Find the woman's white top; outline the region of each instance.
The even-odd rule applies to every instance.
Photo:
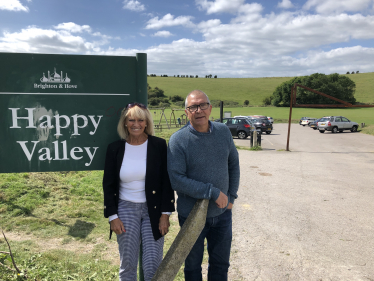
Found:
[[[147,158],[147,148],[148,140],[140,145],[133,145],[126,143],[124,156],[121,167],[120,172],[120,180],[119,197],[120,199],[136,203],[142,203],[146,202],[145,189],[146,166]]]
[[[119,199],[137,203],[146,203],[145,186],[146,167],[147,157],[147,149],[148,139],[143,144],[139,145],[131,145],[126,142],[125,147],[125,151],[120,172],[120,178]],[[119,217],[115,214],[109,217],[109,222]],[[166,214],[170,216],[172,212],[162,212],[162,214]]]
[[[119,199],[137,203],[142,203],[146,202],[145,187],[146,166],[147,154],[147,149],[148,139],[143,144],[139,145],[132,145],[126,142],[125,147],[125,151],[120,172],[120,178]],[[115,215],[109,216],[109,222],[119,217],[116,213]]]

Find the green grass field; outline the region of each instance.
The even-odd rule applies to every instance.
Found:
[[[360,124],[364,123],[367,125],[374,125],[374,107],[372,108],[343,108],[329,109],[307,108],[293,108],[292,117],[293,122],[298,122],[300,118],[304,116],[317,118],[325,116],[338,115],[344,116],[351,120]],[[288,122],[289,114],[289,108],[281,107],[238,107],[234,108],[224,108],[224,111],[231,111],[232,116],[241,115],[264,115],[273,117],[276,123],[281,123]],[[161,115],[161,111],[151,109],[152,114],[155,124],[159,123]],[[220,113],[218,108],[213,108],[211,116],[215,119],[219,119]],[[170,121],[171,109],[166,109],[165,114],[169,123]],[[185,111],[175,111],[174,113],[176,118],[180,117]],[[163,117],[162,120],[163,128],[166,128],[166,123]],[[172,122],[175,120],[172,117]]]
[[[0,174],[0,229],[4,231],[9,241],[17,265],[22,271],[27,270],[28,280],[118,280],[118,266],[119,260],[118,249],[115,235],[108,241],[109,227],[108,220],[104,218],[103,213],[102,171],[83,171],[81,172],[20,173]],[[170,217],[171,227],[169,233],[165,238],[164,253],[165,255],[179,231],[176,212]],[[8,252],[8,247],[0,231],[0,263],[12,268],[12,262],[9,255],[1,252]],[[26,280],[10,270],[6,269],[0,264],[0,281],[21,280]],[[169,141],[170,136],[177,128],[171,130],[164,130],[155,134]],[[182,266],[175,279],[180,281],[184,279]],[[208,262],[205,256],[204,262]]]
[[[184,97],[190,92],[195,89],[199,89],[207,93],[211,100],[230,100],[237,101],[241,106],[245,100],[249,100],[251,105],[262,105],[264,98],[272,95],[276,87],[282,83],[291,79],[293,77],[279,77],[257,78],[209,78],[185,78],[163,77],[148,77],[148,83],[152,88],[157,87],[165,91],[165,95],[169,96],[178,95]],[[346,75],[356,83],[356,90],[355,97],[358,102],[369,103],[374,103],[374,72],[370,73],[352,74]]]

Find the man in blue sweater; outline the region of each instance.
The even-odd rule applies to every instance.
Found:
[[[225,124],[208,121],[212,108],[208,96],[202,91],[194,90],[187,97],[185,103],[186,113],[190,122],[170,137],[168,149],[168,171],[172,186],[178,195],[177,206],[178,216],[180,227],[185,222],[197,199],[210,199],[209,203],[206,222],[205,226],[185,262],[185,280],[197,281],[202,280],[202,270],[201,266],[204,249],[204,239],[206,238],[209,257],[208,280],[218,281],[227,280],[232,236],[232,215],[231,210],[238,191],[240,174],[238,153],[235,146],[229,129]]]

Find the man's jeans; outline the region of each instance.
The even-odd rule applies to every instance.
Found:
[[[224,213],[216,217],[208,218],[207,217],[205,226],[190,253],[185,260],[185,267],[184,272],[186,281],[202,281],[202,271],[201,264],[203,259],[204,247],[204,239],[207,238],[207,247],[209,256],[208,277],[208,281],[228,281],[227,276],[229,264],[232,236],[232,211],[227,209]],[[180,227],[184,224],[186,218],[182,217],[178,215]]]

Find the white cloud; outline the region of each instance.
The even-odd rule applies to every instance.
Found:
[[[279,8],[288,9],[292,8],[294,6],[290,0],[282,0],[282,2],[278,2],[278,6]]]
[[[54,26],[55,29],[64,30],[68,31],[72,33],[82,33],[83,31],[87,32],[91,32],[91,30],[90,26],[86,25],[78,25],[72,22],[66,22],[68,23],[63,23],[59,24],[56,26]]]
[[[152,35],[155,37],[162,37],[167,38],[174,35],[175,34],[173,34],[168,31],[159,31],[154,34]]]
[[[18,11],[22,11],[27,12],[29,11],[29,8],[26,6],[22,5],[22,3],[18,0],[0,0],[0,10]]]
[[[306,75],[317,72],[325,73],[355,71],[365,72],[374,70],[374,48],[362,46],[369,43],[374,39],[374,16],[357,14],[352,15],[346,14],[309,14],[305,11],[262,14],[263,8],[259,3],[243,4],[230,22],[223,23],[220,19],[211,19],[194,24],[191,17],[175,17],[169,14],[160,19],[155,17],[147,23],[147,29],[155,29],[153,36],[172,36],[169,31],[161,30],[156,32],[159,28],[179,25],[193,27],[193,31],[199,33],[201,40],[185,38],[158,45],[150,45],[140,49],[126,49],[110,47],[110,36],[91,30],[88,26],[71,23],[58,24],[59,29],[43,29],[31,26],[17,32],[0,34],[0,51],[9,52],[64,53],[133,56],[140,51],[148,54],[148,68],[150,73],[194,75],[204,76],[209,73],[221,77],[256,77]],[[357,46],[344,48],[334,47],[345,42]],[[351,43],[353,39],[366,40],[356,44]],[[94,41],[99,37],[103,39],[98,42]]]
[[[126,0],[122,3],[124,4],[123,9],[127,9],[133,11],[137,11],[137,12],[146,10],[145,9],[145,6],[140,2],[136,0]]]
[[[54,53],[84,53],[93,50],[98,50],[96,46],[100,45],[93,42],[88,42],[82,37],[73,35],[69,32],[65,30],[58,30],[42,29],[34,26],[30,26],[25,29],[23,29],[19,32],[10,33],[6,31],[0,39],[0,51],[15,52]]]
[[[159,29],[164,27],[168,27],[180,25],[187,27],[193,27],[194,25],[191,20],[194,17],[190,16],[179,16],[175,18],[174,17],[174,16],[170,14],[166,14],[163,18],[159,19],[158,17],[155,17],[151,19],[147,22],[146,29]]]
[[[363,11],[369,8],[371,4],[374,5],[374,0],[337,0],[309,0],[305,3],[304,8],[305,10],[313,9],[317,12],[322,14],[326,14],[346,12],[354,12]]]
[[[195,0],[196,3],[199,9],[200,10],[204,10],[208,13],[206,14],[221,13],[230,13],[235,14],[242,5],[244,4],[245,0],[216,0],[212,1],[204,0]]]

